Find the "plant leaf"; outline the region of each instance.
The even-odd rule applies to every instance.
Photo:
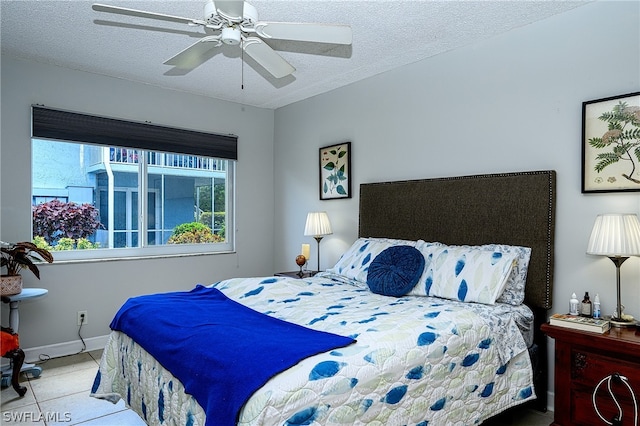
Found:
[[[613,153],[602,153],[604,154],[599,154],[596,158],[600,160],[595,166],[594,169],[595,171],[600,172],[606,167],[611,164],[613,164],[619,161],[620,157],[616,155]]]
[[[602,138],[598,138],[594,137],[594,138],[589,139],[588,143],[593,147],[596,148],[604,148],[608,146],[608,143],[604,143]]]

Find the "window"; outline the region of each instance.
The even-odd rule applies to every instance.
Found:
[[[33,234],[40,244],[49,243],[58,258],[88,258],[119,257],[229,251],[233,250],[233,217],[235,149],[236,137],[213,135],[140,123],[135,123],[33,107],[32,166]],[[215,148],[226,147],[232,138],[232,155]],[[201,154],[223,152],[225,158]],[[205,149],[194,142],[204,138]],[[161,149],[149,149],[152,145]]]

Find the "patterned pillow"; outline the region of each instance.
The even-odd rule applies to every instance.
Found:
[[[496,244],[482,245],[483,250],[498,251],[505,253],[514,254],[516,257],[516,262],[502,294],[497,298],[496,302],[509,304],[517,306],[523,303],[525,298],[525,287],[532,248],[527,247]]]
[[[367,284],[372,292],[388,296],[400,297],[408,293],[416,284],[422,275],[425,265],[425,260],[421,252],[414,247],[405,245],[399,245],[390,247],[381,252],[371,263],[368,271],[367,280]]]
[[[352,245],[340,258],[334,267],[326,270],[329,272],[342,275],[348,278],[354,279],[363,283],[367,283],[367,276],[369,267],[371,263],[381,252],[390,247],[398,245],[416,246],[417,242],[413,241],[395,239],[379,238],[358,238]]]
[[[420,283],[416,286],[416,290],[427,295],[468,302],[474,302],[486,304],[495,304],[497,297],[501,295],[512,272],[516,259],[516,254],[487,250],[480,247],[458,246],[443,246],[432,246],[427,249],[429,253],[430,265],[426,268]]]
[[[408,294],[414,296],[429,296],[429,291],[433,281],[433,270],[430,266],[434,255],[440,248],[445,247],[445,244],[438,242],[426,242],[422,240],[419,240],[416,247],[423,255],[425,259],[425,264],[426,266],[423,274],[416,285]]]

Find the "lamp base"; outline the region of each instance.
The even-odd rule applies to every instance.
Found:
[[[632,316],[631,319],[628,319],[609,317],[611,318],[608,318],[610,322],[612,327],[620,327],[618,328],[631,327],[638,325],[636,321]]]

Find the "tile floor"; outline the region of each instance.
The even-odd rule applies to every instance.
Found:
[[[0,424],[8,426],[27,425],[39,425],[43,426],[64,425],[70,426],[80,424],[88,426],[144,426],[145,424],[136,413],[126,408],[122,400],[116,404],[90,397],[89,393],[95,376],[102,351],[95,351],[49,360],[39,365],[44,369],[39,378],[26,379],[23,373],[21,384],[27,387],[27,394],[21,399],[11,387],[1,389]]]
[[[42,364],[43,371],[40,377],[35,379],[28,379],[22,376],[22,385],[28,389],[24,397],[20,398],[11,387],[1,389],[0,425],[12,426],[23,425],[31,425],[52,426],[56,425],[111,426],[145,426],[144,422],[121,401],[114,405],[106,401],[91,398],[89,394],[99,363],[101,351],[93,351],[67,357],[52,359]],[[508,412],[497,418],[484,423],[484,426],[548,426],[553,420],[552,412],[542,413],[532,410],[520,410],[512,412]]]

